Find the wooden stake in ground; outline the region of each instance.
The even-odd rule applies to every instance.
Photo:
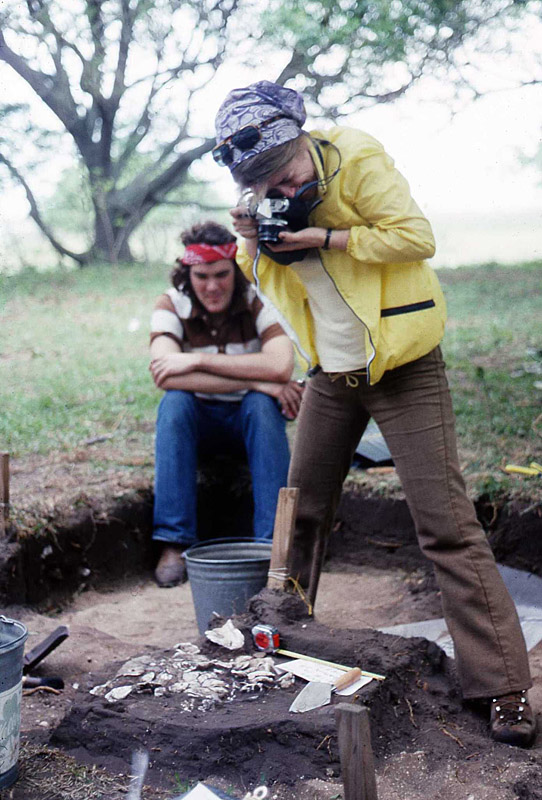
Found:
[[[299,492],[299,488],[280,488],[279,493],[276,514],[275,518],[269,574],[267,585],[268,588],[284,589],[288,577],[287,570],[292,543],[296,517]]]
[[[367,707],[343,703],[336,705],[336,715],[340,758],[344,791],[344,800],[377,800],[377,791],[370,732],[369,715]]]
[[[9,520],[9,453],[3,451],[0,455],[0,535],[5,535]]]

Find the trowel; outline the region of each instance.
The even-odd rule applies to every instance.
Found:
[[[310,681],[295,698],[289,709],[290,712],[301,713],[321,707],[330,703],[332,692],[341,690],[346,688],[358,680],[362,677],[362,672],[360,668],[356,667],[343,674],[336,680],[334,684],[316,681]]]

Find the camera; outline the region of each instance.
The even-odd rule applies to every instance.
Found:
[[[288,213],[290,205],[289,199],[284,197],[278,197],[274,198],[266,197],[256,207],[254,215],[258,222],[258,238],[260,242],[271,243],[275,244],[280,242],[279,233],[289,227]]]
[[[257,222],[258,232],[258,240],[262,251],[273,260],[282,265],[287,265],[297,261],[301,261],[307,255],[308,249],[276,252],[268,249],[267,245],[281,244],[280,233],[285,230],[296,232],[304,229],[309,226],[309,213],[322,200],[318,198],[307,200],[303,199],[303,194],[315,184],[302,185],[291,200],[273,189],[261,200],[249,190],[240,201],[246,206],[249,215]]]
[[[256,220],[258,225],[258,238],[261,243],[280,244],[279,233],[287,229],[292,230],[298,230],[307,225],[307,216],[305,208],[300,209],[298,201],[289,199],[281,195],[274,196],[270,194],[259,201],[251,193],[244,198],[248,212],[252,218]],[[304,212],[300,219],[300,211]]]

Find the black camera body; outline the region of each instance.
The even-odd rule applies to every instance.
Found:
[[[252,198],[247,198],[247,205],[250,216],[257,221],[258,229],[258,239],[262,252],[279,264],[286,265],[302,260],[308,253],[308,249],[277,252],[273,252],[265,245],[272,244],[280,244],[282,241],[278,235],[285,230],[296,232],[309,226],[309,213],[321,200],[304,201],[301,196],[311,184],[308,184],[300,189],[292,199],[287,198],[277,192],[272,191],[260,201],[256,201]]]
[[[285,230],[296,232],[308,226],[308,212],[307,203],[298,198],[290,199],[279,195],[275,196],[268,196],[258,203],[252,214],[258,223],[258,238],[259,242],[277,244],[281,241],[279,234]]]

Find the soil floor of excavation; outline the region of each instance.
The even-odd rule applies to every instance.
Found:
[[[85,590],[67,607],[42,612],[13,606],[3,612],[26,623],[29,631],[28,649],[60,625],[69,625],[70,635],[36,670],[34,675],[63,677],[66,689],[59,694],[38,690],[23,697],[21,732],[21,775],[15,786],[0,793],[2,800],[116,799],[125,796],[130,752],[145,743],[151,763],[141,798],[173,798],[200,779],[237,797],[263,783],[269,786],[271,797],[334,800],[342,794],[333,706],[297,715],[288,712],[289,704],[305,683],[299,680],[288,690],[270,688],[206,710],[147,693],[109,705],[88,690],[113,678],[121,664],[140,655],[171,653],[177,643],[195,643],[212,659],[226,661],[237,654],[211,646],[199,636],[189,583],[169,589],[158,589],[150,574],[106,588]],[[467,709],[461,704],[452,661],[424,639],[405,639],[375,633],[375,629],[441,617],[440,598],[427,566],[408,568],[349,564],[342,554],[343,564],[332,558],[322,575],[314,618],[255,603],[245,625],[259,619],[277,624],[285,635],[285,646],[300,652],[376,671],[384,670],[389,679],[384,686],[369,685],[359,698],[369,706],[379,800],[542,800],[542,733],[529,751],[496,744],[488,738],[485,718],[476,710]],[[542,710],[542,647],[540,643],[529,652],[534,684],[529,696],[536,710]],[[84,769],[89,783],[86,793],[77,794],[75,776],[70,784],[64,773]]]

